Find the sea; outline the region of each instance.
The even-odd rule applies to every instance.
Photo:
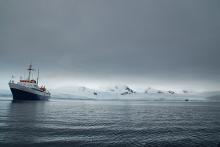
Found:
[[[36,147],[111,147],[220,147],[220,102],[194,101],[155,101],[121,100],[91,100],[51,99],[48,101],[13,101],[12,98],[0,98],[0,147]]]

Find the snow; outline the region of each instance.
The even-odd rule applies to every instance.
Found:
[[[184,90],[180,92],[176,92],[172,90],[167,90],[167,91],[155,89],[150,87],[143,91],[136,91],[132,88],[126,85],[122,85],[118,86],[117,84],[117,86],[105,88],[97,90],[84,87],[62,87],[55,89],[51,90],[52,96],[57,98],[61,98],[82,99],[86,99],[107,100],[154,100],[152,101],[178,100],[182,101],[189,100],[206,100],[206,97],[199,93]]]

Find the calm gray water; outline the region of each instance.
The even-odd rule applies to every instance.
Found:
[[[44,102],[40,101],[27,101],[15,102],[5,99],[0,99],[0,146],[49,146],[53,147],[60,146],[130,146],[179,146],[177,147],[186,146],[204,146],[217,147],[220,140],[220,103],[202,102],[160,102],[138,101],[116,101],[60,100],[52,100]]]

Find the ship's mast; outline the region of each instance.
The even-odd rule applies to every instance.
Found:
[[[32,64],[30,64],[28,69],[26,70],[29,70],[28,79],[28,81],[30,81],[31,71],[35,69],[32,68]]]
[[[39,74],[39,69],[38,67],[38,71],[37,80],[37,84],[38,86]]]

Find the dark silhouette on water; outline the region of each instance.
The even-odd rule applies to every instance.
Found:
[[[43,86],[40,87],[38,83],[39,75],[39,70],[38,68],[38,73],[37,80],[31,78],[32,72],[34,69],[32,68],[32,64],[30,64],[27,70],[28,70],[28,78],[26,79],[20,79],[20,81],[16,82],[14,80],[12,75],[12,79],[8,83],[13,96],[13,99],[18,100],[47,100],[49,99],[51,95],[49,91]]]

